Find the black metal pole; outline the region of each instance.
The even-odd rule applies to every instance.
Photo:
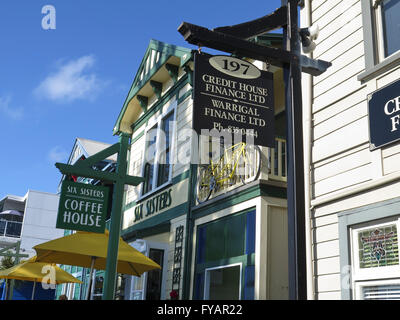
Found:
[[[298,0],[282,0],[282,5],[287,5],[288,9],[288,23],[284,30],[284,38],[286,49],[294,54],[290,64],[285,66],[286,106],[287,128],[287,165],[288,169],[287,184],[288,218],[288,241],[289,259],[288,263],[289,273],[289,299],[294,300],[303,300],[307,298],[306,270],[305,215],[304,170],[303,141],[302,102],[301,81],[300,50],[300,45],[298,29]]]

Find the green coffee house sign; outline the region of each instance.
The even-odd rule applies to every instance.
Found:
[[[65,181],[62,183],[60,200],[59,204],[56,228],[74,230],[85,231],[99,233],[104,233],[105,229],[105,221],[108,204],[108,187],[97,186],[69,181]]]

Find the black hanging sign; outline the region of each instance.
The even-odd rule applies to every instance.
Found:
[[[275,143],[274,130],[274,108],[273,85],[273,74],[259,69],[247,61],[233,57],[221,55],[213,56],[208,54],[196,52],[194,63],[194,95],[193,126],[198,135],[204,134],[214,129],[218,132],[242,135],[242,140],[247,141],[254,138],[254,144],[273,148]]]
[[[369,129],[370,139],[370,149],[372,150],[396,141],[400,139],[400,79],[382,88],[368,96]]]

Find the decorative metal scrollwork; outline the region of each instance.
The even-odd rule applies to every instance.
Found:
[[[172,290],[177,292],[179,298],[180,283],[181,277],[181,266],[183,250],[184,227],[182,225],[175,228],[175,239],[174,260],[174,265],[172,279]]]

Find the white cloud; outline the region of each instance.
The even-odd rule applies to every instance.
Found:
[[[66,161],[69,154],[68,153],[66,150],[59,146],[54,146],[48,153],[48,159],[52,162],[61,162]]]
[[[10,95],[5,97],[0,97],[0,112],[4,114],[10,118],[17,120],[22,118],[23,116],[23,109],[19,107],[18,108],[10,105],[11,99]]]
[[[88,100],[93,101],[105,84],[94,72],[89,72],[95,63],[95,58],[91,55],[87,55],[74,60],[72,60],[60,66],[56,72],[51,74],[46,77],[34,91],[37,96],[54,101],[64,101],[68,102],[79,99]]]

